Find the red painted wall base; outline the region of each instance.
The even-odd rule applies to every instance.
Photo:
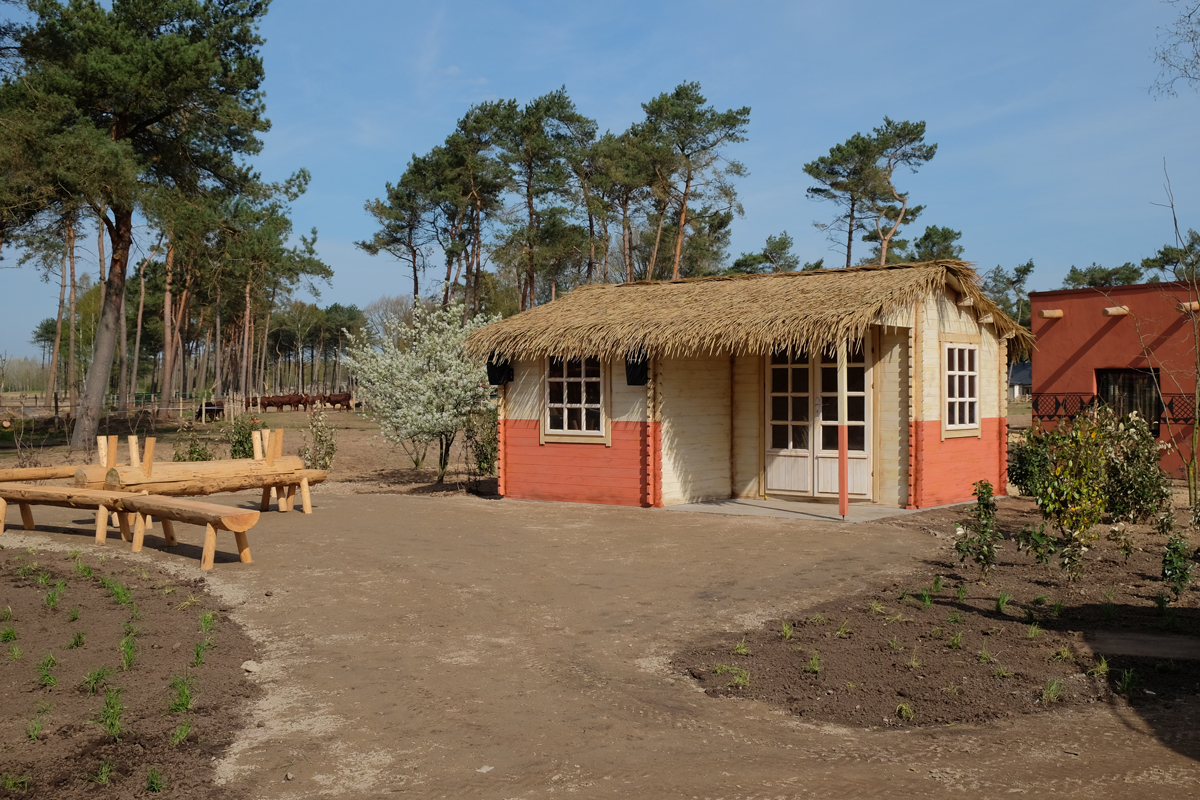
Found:
[[[987,480],[993,485],[996,496],[1007,495],[1007,418],[982,419],[982,437],[941,438],[941,420],[910,423],[909,430],[912,455],[909,508],[924,508],[972,500],[975,481]]]

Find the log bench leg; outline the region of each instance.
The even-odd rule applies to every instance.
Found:
[[[309,482],[307,478],[302,476],[300,486],[302,505],[302,510],[304,514],[308,515],[312,514],[311,496]]]
[[[260,511],[264,512],[268,511],[270,507],[271,491],[271,487],[263,487],[262,496],[260,507]]]
[[[0,499],[0,534],[3,534],[5,527],[5,518],[7,506],[7,501],[1,498]]]
[[[134,517],[135,517],[131,552],[137,553],[141,551],[143,546],[145,530],[145,516],[135,512]]]
[[[287,487],[286,498],[286,510],[289,511],[293,510],[294,506],[296,491],[296,485],[290,485]]]
[[[108,510],[105,506],[100,506],[97,511],[96,516],[95,535],[96,541],[96,545],[101,546],[105,545],[108,525]]]
[[[287,497],[287,487],[283,486],[276,487],[277,509],[280,512],[288,512]]]
[[[118,522],[122,538],[126,542],[132,542],[132,533],[129,521],[129,512],[119,511],[117,514]]]
[[[175,535],[173,527],[173,521],[165,518],[160,518],[163,531],[163,536],[168,547],[173,547],[177,545],[177,541]]]
[[[236,546],[238,547],[240,559],[242,563],[252,563],[251,555],[248,544],[248,538],[246,532],[234,532]]]
[[[201,567],[202,571],[207,571],[212,570],[215,556],[216,538],[216,530],[213,525],[209,524],[206,527],[205,540],[202,553]]]
[[[27,503],[19,503],[19,507],[25,531],[34,530],[35,526],[31,506]]]

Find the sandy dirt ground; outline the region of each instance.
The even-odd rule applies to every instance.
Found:
[[[232,541],[220,540],[216,567],[205,581],[258,643],[263,697],[252,710],[252,721],[218,765],[218,779],[263,798],[349,797],[541,798],[558,796],[671,798],[916,797],[957,791],[975,796],[1184,797],[1200,794],[1200,742],[1194,722],[1200,698],[1184,698],[1154,719],[1100,704],[970,726],[879,731],[806,723],[755,701],[709,697],[667,665],[671,654],[695,636],[717,630],[737,631],[853,592],[864,583],[897,580],[942,550],[946,542],[915,526],[814,524],[773,519],[485,499],[472,496],[350,495],[317,489],[314,515],[269,513],[250,534],[254,564],[240,565]],[[37,519],[51,531],[4,533],[4,546],[81,547],[90,541],[88,514],[40,508]],[[138,561],[197,571],[201,531],[184,528],[178,550],[161,552],[162,541],[151,534]],[[252,506],[257,498],[237,494],[231,501]],[[113,555],[128,546],[109,541]]]

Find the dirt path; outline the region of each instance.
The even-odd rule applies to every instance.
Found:
[[[676,647],[700,631],[743,629],[769,617],[825,601],[910,567],[945,543],[913,528],[801,524],[775,519],[487,500],[471,497],[318,494],[314,516],[268,514],[251,535],[254,565],[237,565],[231,542],[222,541],[210,584],[259,642],[265,697],[254,710],[254,721],[219,767],[218,775],[259,797],[384,796],[533,798],[572,794],[576,796],[736,798],[920,796],[955,788],[988,797],[1015,793],[1088,797],[1187,796],[1200,790],[1195,696],[1177,703],[1166,719],[1123,718],[1107,705],[1025,717],[987,727],[876,731],[804,724],[753,701],[708,698],[665,664]],[[11,534],[14,547],[29,538],[73,548],[88,541],[86,516],[62,511],[60,522],[79,521],[71,533]],[[196,565],[197,532],[184,530],[180,553],[146,552],[146,560]]]

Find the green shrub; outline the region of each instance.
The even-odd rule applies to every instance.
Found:
[[[306,441],[299,451],[299,455],[302,459],[307,469],[330,470],[332,466],[337,448],[334,431],[327,423],[326,414],[322,409],[309,414],[309,429],[305,436]]]
[[[254,453],[252,433],[266,428],[267,426],[251,414],[242,414],[235,417],[221,432],[222,437],[230,446],[230,459],[253,459]]]
[[[1163,451],[1169,449],[1170,445],[1156,441],[1146,421],[1135,413],[1120,419],[1106,407],[1097,411],[1097,424],[1104,431],[1103,442],[1107,458],[1105,481],[1106,507],[1115,522],[1135,523],[1153,520],[1164,534],[1173,526],[1173,515],[1167,515],[1166,520],[1159,520],[1160,513],[1171,510],[1171,480],[1161,468],[1160,461]],[[1168,530],[1164,531],[1160,527],[1169,519]]]
[[[982,576],[986,578],[991,568],[996,564],[1000,547],[999,540],[1000,536],[995,526],[996,506],[992,485],[986,479],[974,483],[975,506],[969,511],[970,517],[965,526],[956,525],[960,537],[954,546],[960,557],[960,562],[964,562],[969,558],[980,566]]]
[[[1191,582],[1190,550],[1188,540],[1182,536],[1171,536],[1166,544],[1162,559],[1162,579],[1171,589],[1177,600]]]
[[[201,439],[193,423],[189,420],[184,422],[179,431],[179,436],[174,445],[173,461],[180,462],[211,461],[216,458],[212,449],[208,443]]]
[[[1050,462],[1048,453],[1041,440],[1027,435],[1024,441],[1010,444],[1008,450],[1008,462],[1007,473],[1009,482],[1017,487],[1023,495],[1036,496],[1042,483],[1046,480],[1050,472]]]
[[[472,468],[478,475],[489,476],[493,474],[498,456],[498,407],[489,403],[482,409],[471,414],[467,419],[464,435],[467,451],[472,461]]]

